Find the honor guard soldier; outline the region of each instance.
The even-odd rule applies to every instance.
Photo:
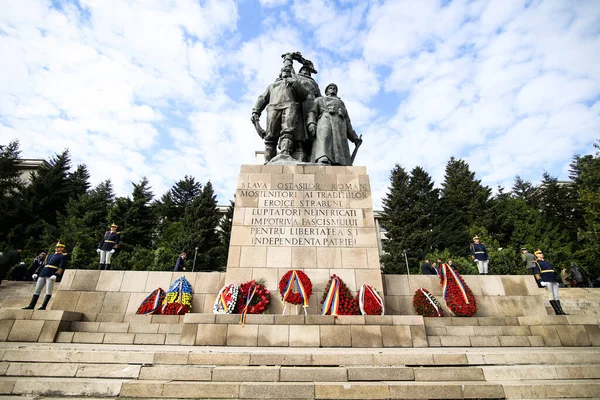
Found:
[[[34,309],[35,306],[40,296],[42,290],[46,285],[46,295],[42,305],[38,310],[45,310],[51,298],[53,285],[58,276],[62,275],[67,263],[67,255],[64,251],[65,245],[59,242],[56,245],[55,252],[50,254],[46,259],[45,265],[41,265],[32,276],[33,280],[37,280],[34,293],[30,303],[25,309]]]
[[[533,253],[537,259],[534,263],[534,272],[535,276],[543,287],[546,287],[550,293],[552,300],[549,301],[557,316],[558,315],[567,315],[562,309],[559,298],[558,291],[559,286],[556,272],[554,270],[550,262],[546,261],[542,251],[539,249]]]
[[[118,226],[114,223],[110,226],[110,230],[105,232],[103,239],[98,246],[97,252],[100,254],[100,259],[99,270],[103,269],[110,270],[111,257],[115,252],[119,245],[120,241],[120,234],[117,230]]]
[[[488,271],[489,258],[484,244],[479,242],[481,241],[478,236],[473,237],[473,242],[471,245],[472,260],[476,262],[479,270],[480,275],[487,275]]]

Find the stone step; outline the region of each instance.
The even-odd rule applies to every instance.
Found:
[[[59,397],[68,396],[82,396],[113,397],[118,396],[124,381],[111,379],[84,379],[62,378],[38,378],[34,379],[23,377],[0,377],[0,394],[5,395],[18,395],[51,396]]]
[[[88,332],[59,332],[55,341],[59,343],[76,343],[99,344],[126,344],[149,345],[179,345],[181,337],[181,335],[176,333],[120,333]]]
[[[533,335],[527,336],[459,336],[452,335],[438,336],[432,335],[427,337],[429,347],[540,347],[545,345],[542,336],[537,336]]]
[[[529,326],[446,326],[444,327],[426,327],[426,333],[430,336],[532,336],[531,331]]]
[[[531,380],[527,381],[496,381],[495,383],[502,385],[506,399],[516,399],[567,398],[600,398],[600,380],[588,380],[584,381],[572,380]]]

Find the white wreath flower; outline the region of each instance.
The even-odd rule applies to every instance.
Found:
[[[214,303],[213,310],[214,314],[230,314],[234,311],[236,306],[239,289],[238,285],[233,283],[224,286],[219,292]],[[221,305],[220,298],[224,293],[230,295],[230,298],[226,302],[226,309]]]

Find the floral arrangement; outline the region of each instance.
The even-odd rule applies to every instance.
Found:
[[[303,272],[299,270],[289,270],[282,277],[279,282],[279,291],[283,302],[297,305],[302,304],[305,309],[309,306],[309,299],[312,293],[312,283],[308,276]],[[297,288],[297,292],[293,292],[294,286]]]
[[[165,291],[161,288],[157,288],[143,300],[140,306],[136,312],[136,314],[160,314],[160,307],[165,297]]]
[[[322,307],[322,315],[359,315],[358,301],[351,294],[345,283],[334,273],[330,278],[326,287],[325,292],[321,301]]]
[[[266,289],[263,283],[253,280],[242,284],[239,286],[238,297],[235,307],[235,313],[241,314],[241,322],[245,324],[245,318],[246,314],[257,314],[264,313],[268,308],[270,304],[270,291]]]
[[[166,294],[161,311],[161,314],[168,315],[184,315],[192,309],[192,288],[190,284],[184,276],[182,276],[175,280]]]
[[[430,292],[423,288],[418,288],[415,292],[413,299],[413,306],[415,309],[416,313],[425,317],[443,317],[444,315],[443,310],[439,302]]]
[[[451,267],[444,263],[440,268],[440,276],[444,300],[445,300],[448,309],[453,315],[469,317],[475,315],[477,311],[477,303],[475,297],[458,272]]]
[[[362,315],[384,315],[384,303],[382,298],[376,290],[372,286],[367,284],[363,284],[360,289],[357,295],[357,301],[359,305],[360,311]]]
[[[233,283],[224,286],[219,292],[214,303],[213,310],[214,314],[230,314],[234,312],[237,302],[239,289],[238,285]]]

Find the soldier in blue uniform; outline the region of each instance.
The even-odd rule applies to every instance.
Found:
[[[42,290],[46,285],[46,295],[43,303],[39,310],[45,310],[51,298],[53,285],[58,276],[62,275],[67,263],[67,255],[64,251],[65,245],[59,242],[56,244],[55,252],[47,256],[45,265],[41,265],[32,276],[33,280],[37,280],[34,293],[30,303],[25,309],[34,309],[35,306],[40,296]]]
[[[118,226],[114,223],[110,226],[110,230],[105,232],[104,236],[101,242],[99,243],[97,251],[100,255],[100,259],[99,270],[103,269],[110,270],[110,261],[112,256],[115,252],[119,245],[120,241],[120,234],[117,230]]]
[[[479,271],[480,275],[487,275],[488,271],[489,257],[484,244],[480,242],[479,236],[475,236],[471,245],[471,250],[472,258],[477,264]]]
[[[540,284],[548,289],[552,298],[549,302],[557,315],[567,315],[562,309],[559,298],[558,291],[559,286],[556,272],[555,271],[550,262],[546,261],[542,251],[539,249],[533,253],[537,259],[534,263],[534,273],[537,280],[540,281]]]

